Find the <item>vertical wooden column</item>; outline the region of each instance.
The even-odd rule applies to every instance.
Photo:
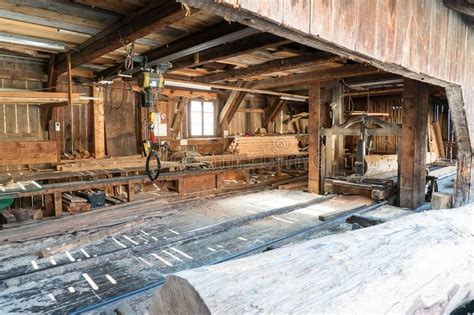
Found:
[[[456,142],[457,152],[457,176],[455,182],[454,207],[458,207],[468,204],[474,195],[474,163],[469,134],[468,122],[466,118],[465,111],[466,105],[463,99],[461,86],[451,86],[446,88],[446,93],[451,113],[451,117],[453,124]]]
[[[62,215],[62,194],[59,192],[54,192],[54,206],[55,216],[57,217],[61,217]]]
[[[69,50],[67,53],[67,68],[68,90],[68,105],[70,106],[74,105],[72,103],[72,92],[73,94],[72,87],[72,77],[71,58],[71,53]]]
[[[94,140],[94,155],[96,159],[103,159],[105,156],[105,116],[103,97],[103,92],[97,87],[93,87],[93,98],[99,98],[99,100],[93,100],[93,128],[94,132],[93,136]]]
[[[424,203],[425,195],[426,160],[427,144],[427,129],[429,106],[429,89],[427,84],[410,79],[405,78],[404,85],[402,111],[402,128],[398,163],[399,165],[399,202],[401,207],[405,207],[413,209],[417,208]]]
[[[309,144],[308,150],[309,158],[308,190],[310,193],[321,193],[320,176],[320,137],[319,133],[320,123],[320,112],[321,108],[320,97],[320,82],[311,84],[309,91],[309,120],[308,124]]]

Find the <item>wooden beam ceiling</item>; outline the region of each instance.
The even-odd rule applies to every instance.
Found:
[[[233,80],[251,76],[255,76],[280,71],[284,71],[296,68],[319,65],[331,62],[337,62],[343,60],[344,58],[333,55],[329,53],[321,52],[322,53],[311,54],[275,60],[254,66],[249,67],[205,76],[196,78],[196,81],[208,83],[211,82],[216,82],[226,80]]]
[[[161,0],[157,1],[152,1],[140,9],[121,19],[81,44],[71,55],[71,64],[73,68],[89,62],[121,47],[125,43],[130,43],[151,33],[159,29],[183,19],[186,15],[186,11],[179,4],[172,0]],[[59,68],[59,73],[63,73],[67,70],[66,59],[66,54],[60,56]]]
[[[182,53],[188,51],[192,53],[208,48],[213,45],[210,43],[217,41],[217,45],[222,44],[219,40],[224,40],[223,37],[241,30],[248,27],[240,25],[242,24],[223,22],[215,25],[208,29],[206,29],[197,33],[191,34],[171,42],[165,46],[158,47],[154,49],[150,50],[143,54],[147,59],[149,64],[153,65],[167,59],[172,58],[172,56],[178,53]],[[97,78],[106,78],[114,74],[123,69],[123,65],[121,64],[106,69],[98,73]]]
[[[278,46],[290,42],[290,41],[269,33],[261,33],[243,38],[229,43],[204,50],[196,54],[184,57],[174,61],[173,64],[173,69],[180,69],[188,67],[194,67],[232,57],[240,55],[260,49]]]
[[[20,7],[25,6],[57,13],[63,15],[69,15],[90,20],[103,22],[109,24],[116,22],[121,16],[120,14],[98,8],[92,8],[86,5],[66,0],[40,0],[42,1],[34,0],[9,0],[7,1]]]
[[[360,64],[354,64],[331,69],[319,70],[279,77],[267,79],[259,81],[251,87],[255,89],[266,89],[286,86],[306,84],[312,82],[319,82],[342,78],[351,77],[376,73],[382,71],[371,66]]]

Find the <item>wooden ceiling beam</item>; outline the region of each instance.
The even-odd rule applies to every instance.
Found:
[[[208,83],[211,82],[216,82],[225,80],[238,79],[251,76],[255,76],[280,71],[284,71],[296,68],[320,65],[330,62],[338,62],[344,60],[344,58],[330,54],[331,53],[321,52],[322,53],[311,54],[275,60],[270,61],[265,63],[249,67],[205,76],[196,78],[196,81]]]
[[[122,15],[115,13],[111,11],[105,10],[98,8],[92,8],[89,6],[75,2],[67,0],[40,0],[42,1],[34,0],[9,0],[9,2],[18,6],[24,6],[36,8],[58,13],[64,15],[69,15],[81,18],[90,19],[90,20],[99,21],[109,24],[113,23],[119,19]]]
[[[443,0],[444,5],[449,8],[467,16],[472,17],[474,17],[474,3],[470,0]]]
[[[211,28],[192,34],[186,36],[171,42],[166,45],[148,51],[143,54],[147,59],[149,64],[152,65],[165,61],[172,61],[173,55],[180,53],[184,53],[188,50],[191,54],[203,49],[209,48],[210,42],[217,41],[217,44],[223,44],[218,41],[223,37],[246,28],[248,28],[237,23],[222,22],[212,26]],[[121,64],[108,68],[98,73],[97,78],[106,78],[124,69],[122,63]]]
[[[290,41],[269,33],[259,33],[228,43],[207,49],[195,54],[178,59],[173,62],[173,69],[180,69],[190,67],[194,67],[218,61],[251,52],[255,50],[278,46],[290,42]]]
[[[361,64],[355,64],[340,67],[322,70],[311,71],[299,74],[296,74],[267,79],[256,82],[252,87],[255,89],[264,89],[281,87],[285,86],[300,85],[307,84],[313,82],[320,82],[343,78],[372,74],[382,71],[372,66]]]
[[[172,0],[160,0],[150,2],[142,8],[123,18],[92,37],[78,47],[71,56],[71,66],[76,67],[93,60],[122,47],[123,43],[130,43],[168,25],[176,22],[182,19],[186,16],[186,11],[179,4]],[[61,55],[58,69],[61,74],[67,70],[66,54]]]

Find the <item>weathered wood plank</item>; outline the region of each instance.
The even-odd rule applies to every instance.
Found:
[[[59,158],[55,141],[33,141],[31,142],[0,142],[0,165],[36,164],[51,163],[59,163]]]

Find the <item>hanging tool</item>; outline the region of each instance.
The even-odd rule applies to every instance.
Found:
[[[144,141],[144,150],[147,157],[145,167],[145,171],[150,180],[154,181],[159,177],[161,165],[160,158],[160,144],[156,136],[156,120],[159,119],[154,112],[154,102],[159,93],[159,89],[163,88],[164,81],[163,74],[171,67],[171,63],[163,63],[154,68],[147,68],[146,59],[142,69],[136,76],[138,86],[143,89],[142,100],[142,107],[146,107],[148,112],[147,118],[146,137]]]

